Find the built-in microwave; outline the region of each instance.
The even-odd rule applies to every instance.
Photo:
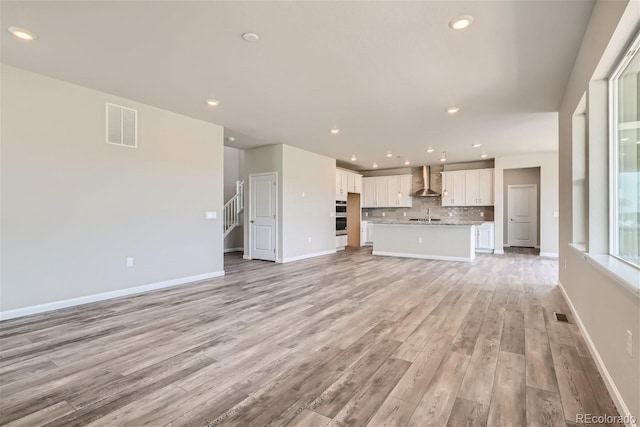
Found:
[[[338,200],[336,202],[336,217],[342,216],[346,216],[347,212],[347,202]]]

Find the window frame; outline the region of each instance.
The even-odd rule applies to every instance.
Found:
[[[617,98],[618,80],[623,70],[640,50],[640,30],[633,37],[621,55],[608,79],[608,100],[609,112],[608,116],[609,132],[609,172],[608,170],[609,179],[609,255],[627,264],[636,269],[640,269],[640,265],[623,258],[617,254],[618,236],[618,205],[617,201],[618,191],[618,170],[617,166],[618,158],[618,136],[619,132],[617,120],[618,114]]]

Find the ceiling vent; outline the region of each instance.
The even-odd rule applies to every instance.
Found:
[[[137,148],[137,110],[109,103],[106,103],[106,142],[112,144],[120,145]]]

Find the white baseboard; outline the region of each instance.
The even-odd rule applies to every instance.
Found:
[[[372,250],[373,255],[385,256],[400,257],[422,259],[440,260],[447,261],[455,261],[472,262],[475,257],[453,257],[447,256],[425,255],[419,254],[401,253],[381,251]]]
[[[224,253],[235,252],[243,252],[244,250],[243,246],[238,248],[226,248],[224,249]]]
[[[96,302],[124,296],[146,292],[150,291],[174,286],[187,284],[212,278],[224,276],[224,270],[197,275],[165,281],[134,287],[85,296],[27,307],[0,312],[0,320],[6,320],[36,314],[47,312],[64,308]]]
[[[627,405],[626,404],[607,369],[598,351],[580,317],[572,302],[560,281],[558,281],[558,285],[576,321],[576,323],[585,339],[585,341],[608,390],[618,410],[623,417],[626,416],[631,420],[631,414]],[[626,427],[638,427],[637,424],[625,423]]]
[[[546,253],[540,252],[539,256],[543,257],[558,258],[559,256],[559,254],[557,253]]]
[[[336,253],[336,249],[332,249],[334,250],[331,250],[307,254],[294,257],[280,259],[276,260],[276,262],[281,263],[286,263],[300,260],[312,258]]]
[[[502,250],[496,249],[495,251],[494,249],[494,254],[500,255],[504,255],[504,250]]]

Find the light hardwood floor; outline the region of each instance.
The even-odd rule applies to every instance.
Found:
[[[553,320],[553,311],[570,312],[557,286],[557,261],[524,254],[480,255],[472,264],[371,256],[371,249],[359,249],[284,265],[243,259],[237,253],[226,256],[227,277],[0,323],[0,424],[64,426],[86,425],[117,426],[159,425],[424,426],[504,425],[571,426],[577,413],[618,414],[571,315],[569,325]]]

